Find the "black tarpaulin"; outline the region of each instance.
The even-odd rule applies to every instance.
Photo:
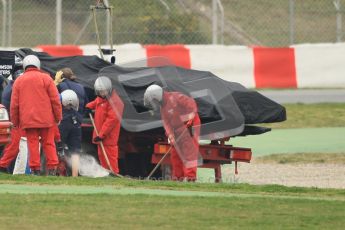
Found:
[[[186,69],[174,66],[126,68],[111,64],[95,56],[52,57],[45,53],[39,52],[35,52],[29,49],[21,49],[15,52],[20,57],[30,54],[35,54],[40,58],[42,70],[49,72],[53,78],[56,71],[62,68],[67,67],[71,68],[77,76],[80,83],[84,85],[91,100],[94,97],[93,92],[93,85],[98,75],[104,75],[110,77],[113,83],[114,88],[125,103],[125,108],[122,127],[138,132],[162,126],[158,115],[151,117],[143,104],[143,95],[146,87],[154,83],[160,85],[165,89],[171,91],[178,91],[195,98],[198,105],[198,112],[202,121],[202,135],[208,139],[218,139],[227,136],[258,134],[269,131],[269,129],[253,126],[254,124],[279,122],[286,120],[286,112],[284,107],[255,91],[246,89],[245,87],[238,83],[226,81],[209,72]]]
[[[14,72],[15,60],[15,52],[11,51],[0,51],[0,75],[6,77],[7,77]]]

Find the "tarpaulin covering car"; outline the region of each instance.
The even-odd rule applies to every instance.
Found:
[[[144,106],[143,101],[143,95],[146,88],[152,84],[158,84],[168,91],[179,91],[191,96],[196,100],[198,107],[198,112],[202,121],[201,134],[201,139],[206,139],[210,140],[233,136],[244,135],[259,134],[271,130],[266,128],[252,125],[255,124],[279,122],[286,120],[286,112],[284,107],[255,91],[247,89],[239,83],[225,81],[210,72],[187,69],[171,65],[167,62],[160,66],[152,67],[125,67],[112,64],[103,60],[96,56],[53,57],[45,53],[32,51],[31,49],[20,49],[15,51],[16,55],[22,58],[29,54],[34,54],[38,56],[41,61],[41,66],[43,70],[49,72],[53,78],[56,71],[62,68],[67,67],[71,68],[78,77],[79,82],[84,85],[90,98],[94,97],[93,89],[93,85],[96,78],[101,75],[108,76],[112,81],[114,87],[125,104],[125,109],[122,122],[122,127],[131,132],[139,132],[157,128],[162,126],[158,115],[152,116]]]

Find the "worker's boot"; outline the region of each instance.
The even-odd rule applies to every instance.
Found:
[[[57,172],[57,170],[55,169],[48,169],[48,176],[56,176]]]
[[[31,171],[31,175],[38,176],[39,176],[41,175],[41,171],[36,169],[35,169]]]

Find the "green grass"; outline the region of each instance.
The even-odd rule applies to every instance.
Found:
[[[319,163],[340,164],[345,164],[345,153],[294,153],[290,154],[274,154],[255,158],[254,161],[258,163],[269,163],[290,164],[311,163]]]
[[[287,112],[287,120],[283,122],[278,123],[266,124],[262,124],[263,126],[270,127],[275,129],[296,128],[307,128],[330,127],[345,127],[345,103],[331,103],[309,104],[300,104],[284,104]]]
[[[341,229],[345,223],[343,216],[345,209],[345,201],[315,201],[296,199],[290,200],[266,198],[230,198],[216,197],[212,198],[188,197],[171,197],[140,195],[119,196],[101,194],[97,195],[24,195],[2,194],[0,201],[1,226],[5,229],[107,229],[240,229],[251,229],[255,228],[272,229],[282,228],[287,229],[308,229],[312,228],[329,229]]]
[[[96,187],[109,186],[115,188],[123,188],[134,189],[138,188],[151,189],[161,189],[166,190],[187,191],[212,192],[218,192],[236,194],[248,194],[271,195],[283,195],[301,197],[323,197],[340,198],[345,199],[345,190],[337,189],[301,188],[303,187],[289,187],[277,185],[262,185],[258,186],[246,184],[230,183],[221,183],[217,184],[213,183],[183,183],[168,181],[148,181],[129,179],[117,179],[111,177],[94,179],[92,178],[80,177],[76,178],[68,177],[39,177],[20,175],[12,175],[0,174],[0,184],[10,184],[33,185],[45,185],[68,186],[92,186]]]
[[[167,181],[142,181],[112,178],[100,178],[96,179],[81,177],[77,178],[22,176],[16,176],[0,174],[0,205],[1,227],[5,229],[47,229],[74,229],[230,229],[251,229],[255,228],[264,229],[308,229],[313,228],[326,229],[341,229],[345,223],[343,216],[345,209],[345,190],[292,187],[288,187],[277,185],[268,185],[256,186],[245,184],[228,184],[182,183]],[[161,191],[171,191],[172,195],[165,195],[165,193],[143,194],[130,195],[102,193],[102,188],[137,190],[143,189]],[[76,188],[86,189],[91,186],[101,192],[97,194],[61,194],[60,189],[72,190]],[[220,195],[209,197],[200,195],[184,196],[173,195],[174,191],[201,191],[215,193]],[[8,185],[25,189],[32,187],[30,194],[7,193],[4,189]],[[49,185],[50,193],[45,195],[44,190]],[[51,192],[55,187],[57,192]]]
[[[274,0],[268,1],[257,1],[253,7],[253,1],[247,0],[242,1],[232,0],[226,0],[224,4],[226,18],[240,26],[251,36],[260,41],[263,45],[270,46],[284,46],[289,45],[290,39],[289,28],[290,30],[289,17],[289,1],[278,1]],[[335,18],[335,10],[332,2],[325,0],[305,0],[301,1],[294,1],[294,18],[295,22],[294,31],[294,43],[335,42],[336,37]]]
[[[255,185],[232,183],[180,183],[169,181],[149,181],[112,178],[99,178],[95,179],[83,177],[74,178],[56,177],[39,177],[20,175],[16,176],[0,174],[0,204],[1,228],[9,229],[145,229],[273,229],[343,229],[345,222],[345,189],[329,189],[294,187],[289,187],[278,185]],[[345,104],[328,104],[306,105],[286,105],[288,113],[288,121],[279,124],[281,128],[302,127],[319,127],[320,123],[328,127],[344,126],[343,117]],[[287,163],[321,162],[330,163],[334,161],[345,163],[344,154],[287,154],[264,157],[256,159],[264,162]],[[97,194],[71,194],[76,192],[62,194],[61,190],[79,191],[75,188],[99,190]],[[28,194],[11,193],[5,192],[9,185],[21,189],[32,188]],[[122,190],[127,191],[139,191],[138,194],[113,194],[108,191]],[[203,192],[212,193],[216,196],[199,195]],[[141,193],[142,188],[149,192],[156,191],[151,194]],[[182,195],[174,195],[174,192],[182,192]],[[49,194],[45,192],[45,188],[50,188]],[[170,196],[161,191],[171,192]],[[309,123],[302,123],[311,119]],[[183,196],[183,192],[190,193]]]

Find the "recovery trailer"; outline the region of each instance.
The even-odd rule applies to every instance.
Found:
[[[200,153],[203,159],[200,167],[214,168],[216,181],[222,181],[221,165],[235,163],[235,173],[237,173],[237,162],[250,162],[253,153],[250,148],[236,147],[226,144],[231,137],[261,134],[271,130],[269,128],[261,127],[254,125],[260,123],[268,123],[284,121],[286,117],[286,112],[284,107],[253,90],[249,90],[240,84],[226,81],[209,72],[181,68],[159,61],[148,61],[144,63],[160,63],[155,66],[121,67],[94,56],[53,57],[45,53],[33,51],[29,49],[20,49],[15,51],[16,55],[20,58],[30,54],[37,55],[41,61],[41,68],[54,78],[56,71],[64,67],[70,67],[78,77],[79,81],[84,87],[90,100],[94,99],[93,85],[97,77],[101,75],[109,77],[113,83],[113,87],[122,99],[125,105],[119,142],[120,154],[120,174],[145,178],[164,155],[169,147],[159,114],[152,116],[148,110],[143,104],[143,95],[146,88],[152,84],[159,84],[167,91],[179,91],[194,98],[198,106],[198,112],[202,122],[200,138],[210,143],[200,145]],[[91,144],[92,125],[86,115],[83,126],[83,146],[86,153],[96,156],[97,152],[95,146]],[[170,160],[167,156],[161,165],[161,169],[153,177],[169,179]]]

